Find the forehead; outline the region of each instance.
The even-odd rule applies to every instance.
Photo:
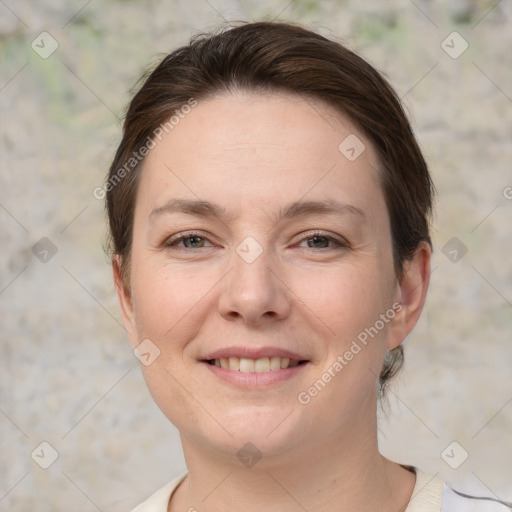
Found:
[[[154,209],[176,197],[208,200],[222,205],[233,214],[240,213],[253,206],[268,208],[271,216],[277,207],[294,200],[337,200],[351,204],[363,210],[375,210],[376,215],[384,205],[379,179],[378,161],[370,141],[348,118],[321,101],[292,94],[274,94],[231,93],[200,101],[158,140],[144,161],[136,209],[143,209],[146,216]]]

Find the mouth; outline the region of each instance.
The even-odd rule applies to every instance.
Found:
[[[246,389],[266,387],[286,381],[303,372],[311,361],[300,354],[287,350],[275,347],[232,347],[219,350],[209,354],[199,360],[214,376],[232,385]]]
[[[209,365],[233,371],[238,371],[244,373],[263,373],[273,371],[273,372],[296,367],[307,363],[307,360],[299,360],[286,357],[272,356],[267,356],[256,359],[252,359],[243,357],[223,357],[205,360]]]

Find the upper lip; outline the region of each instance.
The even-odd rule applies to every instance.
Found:
[[[262,347],[258,348],[250,347],[234,346],[217,350],[206,355],[202,360],[211,360],[234,357],[251,359],[255,360],[266,357],[279,357],[297,361],[306,361],[308,359],[295,352],[277,347]]]

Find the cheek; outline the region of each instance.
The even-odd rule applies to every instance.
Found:
[[[289,281],[295,294],[299,299],[298,305],[302,302],[304,311],[309,310],[309,316],[314,316],[323,321],[326,331],[341,339],[355,336],[363,329],[373,324],[390,305],[391,292],[388,278],[382,271],[378,262],[372,261],[353,262],[317,269],[313,272],[302,272],[296,275],[290,274]]]
[[[189,422],[196,423],[200,422],[202,418],[201,411],[191,398],[191,390],[195,388],[190,381],[186,372],[183,372],[179,365],[175,368],[170,365],[168,360],[164,357],[160,357],[148,366],[143,366],[143,375],[148,389],[153,399],[163,413],[177,428],[186,427]]]
[[[155,402],[170,421],[178,428],[186,429],[190,423],[205,422],[202,411],[191,398],[191,390],[202,385],[195,380],[190,363],[186,365],[183,353],[188,343],[197,337],[206,315],[213,308],[209,293],[219,279],[214,278],[215,272],[199,272],[191,266],[179,269],[158,261],[151,262],[148,258],[137,259],[135,254],[132,276],[132,291],[136,326],[139,340],[149,339],[159,349],[158,357],[150,364],[141,366],[147,386]],[[213,423],[208,427],[212,429],[217,426]]]
[[[315,323],[325,350],[325,356],[318,367],[317,374],[320,379],[326,371],[337,376],[332,379],[326,374],[325,379],[334,382],[329,387],[333,393],[336,388],[336,396],[359,396],[363,390],[373,390],[373,384],[378,377],[386,352],[386,342],[389,323],[393,315],[392,307],[389,275],[382,273],[379,263],[369,264],[353,264],[328,268],[324,272],[306,273],[295,278],[292,286],[299,299],[299,307],[309,319],[309,323]],[[325,393],[324,400],[331,394]]]
[[[154,262],[147,260],[134,261],[134,270],[132,274],[132,292],[134,304],[135,319],[139,338],[149,338],[163,348],[168,346],[169,341],[176,340],[193,336],[192,330],[200,328],[196,318],[203,313],[206,304],[210,293],[218,280],[214,272],[198,272],[198,267],[192,265],[176,268],[158,258],[154,258]]]

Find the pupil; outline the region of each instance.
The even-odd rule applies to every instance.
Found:
[[[188,247],[198,247],[194,244],[199,243],[200,245],[201,237],[195,236],[191,237],[187,237],[189,238],[185,239],[185,245]]]
[[[311,240],[313,240],[313,244],[309,244],[310,247],[325,247],[326,245],[327,239],[324,237],[319,236],[315,236],[310,239]]]

